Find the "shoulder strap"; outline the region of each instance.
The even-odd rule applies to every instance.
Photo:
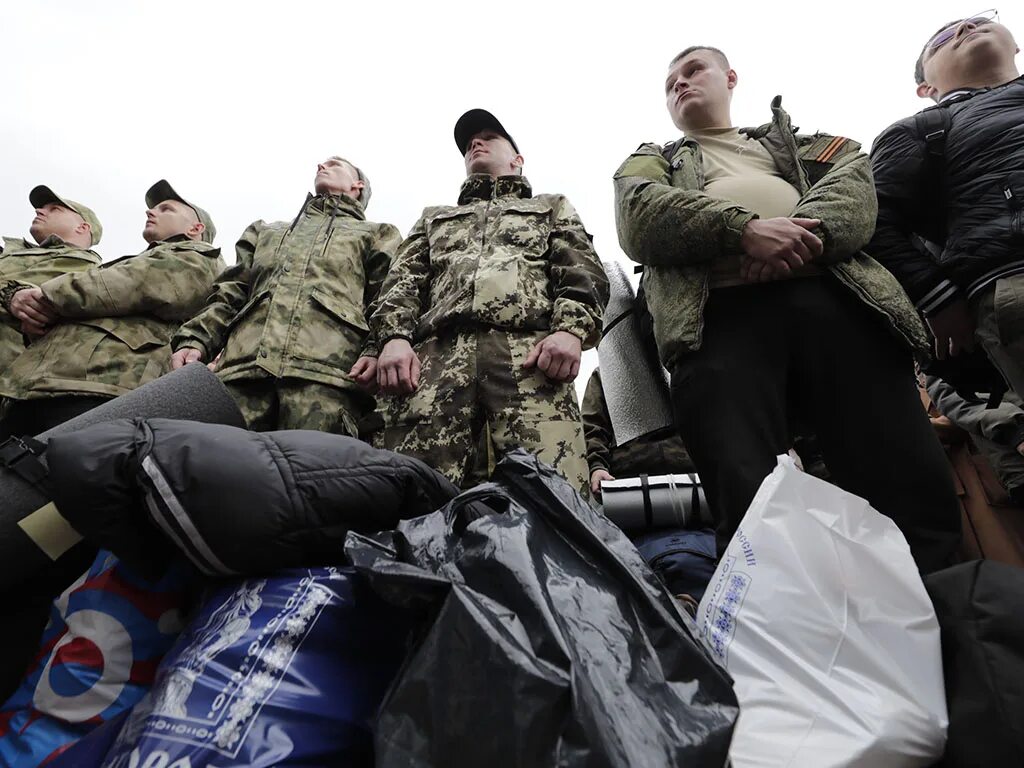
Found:
[[[662,152],[663,157],[670,163],[671,163],[674,156],[679,147],[685,139],[681,138],[663,145]]]
[[[923,110],[915,115],[915,127],[917,138],[925,144],[925,161],[921,181],[921,188],[926,196],[924,209],[929,213],[929,238],[942,242],[946,239],[947,223],[945,213],[947,197],[946,181],[946,147],[951,118],[946,105],[938,105]]]

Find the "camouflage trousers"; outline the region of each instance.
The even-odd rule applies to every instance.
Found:
[[[466,329],[451,329],[417,344],[415,350],[421,362],[420,386],[410,396],[386,398],[382,404],[385,422],[382,443],[385,448],[419,458],[465,489],[483,480],[490,460],[481,453],[489,448],[496,460],[513,448],[522,447],[552,466],[589,498],[588,474],[579,408],[574,384],[553,382],[536,369],[527,371],[522,366],[531,348],[549,332],[512,332],[483,326]]]
[[[231,380],[224,383],[236,402],[250,430],[258,432],[291,429],[303,429],[359,437],[358,423],[361,413],[367,409],[365,402],[367,398],[334,386],[293,378],[262,377],[253,379]]]

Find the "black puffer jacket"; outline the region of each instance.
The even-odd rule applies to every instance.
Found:
[[[928,181],[926,146],[912,116],[893,124],[876,139],[871,155],[879,206],[876,233],[867,251],[895,274],[920,310],[932,315],[957,298],[968,298],[1003,276],[1024,270],[1024,77],[998,87],[973,91],[950,99],[935,109],[948,109],[950,120],[945,152],[945,242],[937,259],[913,244],[914,233],[932,241],[942,238],[929,223],[944,216],[929,209],[929,201],[937,198]]]
[[[210,575],[265,572],[292,566],[330,565],[344,562],[343,545],[347,531],[370,532],[393,528],[399,520],[432,512],[459,494],[451,482],[418,460],[374,448],[356,439],[311,431],[250,432],[232,427],[162,419],[113,421],[51,438],[46,452],[54,501],[61,513],[78,532],[149,574],[159,573],[177,548],[201,570]]]

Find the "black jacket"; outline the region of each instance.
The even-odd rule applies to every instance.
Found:
[[[876,139],[871,155],[879,206],[877,229],[867,251],[895,274],[919,309],[930,316],[958,298],[969,298],[1001,277],[1024,270],[1024,82],[1022,77],[998,87],[967,92],[930,109],[948,109],[949,119],[944,158],[944,194],[935,195],[934,184],[929,183],[925,141],[918,130],[913,116],[893,124]],[[915,234],[943,246],[935,257],[912,242]],[[930,201],[944,198],[944,210],[932,211]],[[932,221],[944,223],[945,227],[931,226]]]
[[[456,496],[459,490],[438,473],[416,459],[377,449],[352,438],[311,431],[250,432],[233,427],[163,419],[111,421],[50,439],[46,453],[54,502],[73,527],[89,539],[151,575],[158,573],[178,549],[203,572],[212,575],[270,572],[283,567],[329,565],[344,562],[343,545],[347,531],[372,532],[393,528],[399,520],[430,513]]]

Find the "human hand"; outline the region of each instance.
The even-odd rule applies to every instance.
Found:
[[[14,293],[10,300],[9,309],[12,316],[21,321],[23,332],[31,336],[40,336],[46,333],[48,328],[59,321],[59,315],[39,287],[22,288]]]
[[[556,331],[538,342],[530,351],[523,365],[525,369],[537,368],[553,381],[566,382],[574,380],[579,371],[582,348],[582,341],[574,334],[564,331]]]
[[[800,267],[821,255],[823,248],[821,240],[811,231],[820,224],[820,220],[814,219],[777,217],[768,219],[751,219],[744,228],[740,241],[745,257],[741,264],[741,275],[749,282],[762,282],[790,275],[792,270]]]
[[[216,372],[220,365],[221,360],[223,356],[223,350],[216,355],[216,356],[211,362],[207,364],[207,368],[212,372]]]
[[[1021,443],[1016,446],[1016,450],[1020,455],[1024,456],[1024,442]]]
[[[376,357],[364,355],[359,357],[348,373],[356,382],[358,386],[372,393],[377,389],[377,372],[378,362]]]
[[[974,348],[974,323],[966,299],[960,298],[950,304],[937,313],[925,319],[935,339],[935,352],[938,359],[943,360],[950,356],[956,356],[963,352],[971,352]]]
[[[183,347],[172,354],[171,361],[171,369],[176,370],[191,362],[201,361],[202,352],[197,349],[189,347]]]
[[[601,489],[600,485],[603,481],[616,479],[607,470],[600,468],[592,471],[590,478],[591,493],[598,497],[601,493]]]
[[[402,338],[395,338],[390,340],[385,344],[377,361],[376,377],[378,385],[383,392],[389,394],[408,394],[416,390],[419,384],[420,368],[420,362],[409,341]]]

